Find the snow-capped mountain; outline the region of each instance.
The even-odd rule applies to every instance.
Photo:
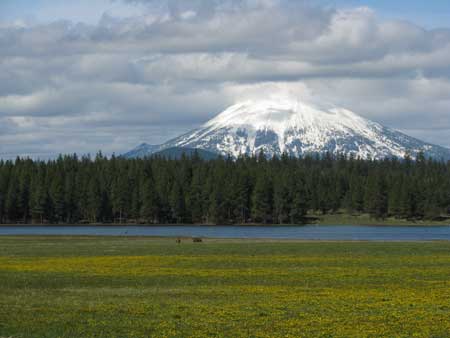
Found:
[[[346,109],[334,107],[325,107],[291,99],[266,99],[262,100],[250,100],[238,103],[230,107],[199,128],[171,140],[160,146],[141,146],[126,154],[127,158],[147,155],[167,148],[178,147],[196,148],[236,157],[240,154],[255,154],[263,150],[267,156],[286,154],[293,156],[301,156],[305,154],[330,152],[336,154],[341,153],[357,157],[381,159],[387,157],[403,157],[408,153],[413,156],[422,151],[427,156],[439,159],[450,159],[450,150],[443,147],[426,143],[414,138],[366,119]]]

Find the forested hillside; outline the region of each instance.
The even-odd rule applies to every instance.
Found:
[[[306,214],[311,212],[332,213],[343,211],[350,213],[368,213],[375,218],[396,217],[404,219],[432,219],[448,214],[450,210],[450,164],[429,160],[420,155],[416,162],[409,159],[373,161],[328,156],[297,159],[285,156],[268,160],[263,154],[257,157],[242,157],[236,160],[222,158],[206,161],[197,156],[171,160],[158,157],[142,159],[107,158],[99,154],[94,160],[88,157],[66,156],[50,161],[33,161],[29,159],[18,159],[14,161],[0,161],[0,223],[83,223],[114,222],[167,223],[268,223],[291,224],[304,222]]]

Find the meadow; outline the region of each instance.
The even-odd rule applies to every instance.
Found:
[[[187,239],[177,244],[174,239],[113,237],[25,237],[0,237],[0,337],[450,337],[450,242],[409,243],[264,241],[248,240],[205,240],[199,244]]]

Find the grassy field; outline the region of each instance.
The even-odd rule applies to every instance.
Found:
[[[450,223],[450,218],[446,217],[441,220],[414,220],[400,219],[391,217],[384,219],[376,219],[367,214],[353,215],[346,213],[337,213],[335,214],[329,214],[325,215],[319,214],[312,214],[308,216],[314,221],[312,223],[323,225],[369,225],[392,226],[428,226],[426,225],[435,226],[448,226]]]
[[[177,245],[173,239],[81,237],[0,237],[0,337],[450,337],[450,243],[279,242],[257,241],[207,240],[202,243],[193,243],[187,240]]]

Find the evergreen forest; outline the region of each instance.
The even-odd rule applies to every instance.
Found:
[[[299,224],[307,221],[307,216],[313,214],[330,214],[341,212],[352,214],[367,214],[376,219],[391,217],[412,220],[431,220],[449,216],[450,210],[450,162],[435,161],[420,155],[415,161],[407,157],[403,159],[367,160],[328,155],[322,156],[307,156],[299,159],[286,156],[268,159],[263,154],[235,159],[219,157],[213,160],[204,160],[196,154],[175,159],[152,157],[141,159],[127,159],[115,156],[105,157],[100,153],[94,158],[74,155],[60,156],[56,159],[45,161],[18,158],[13,161],[0,161],[0,223],[6,224],[25,223],[42,224],[55,223],[131,223],[154,224],[242,224],[246,223],[277,224]]]

